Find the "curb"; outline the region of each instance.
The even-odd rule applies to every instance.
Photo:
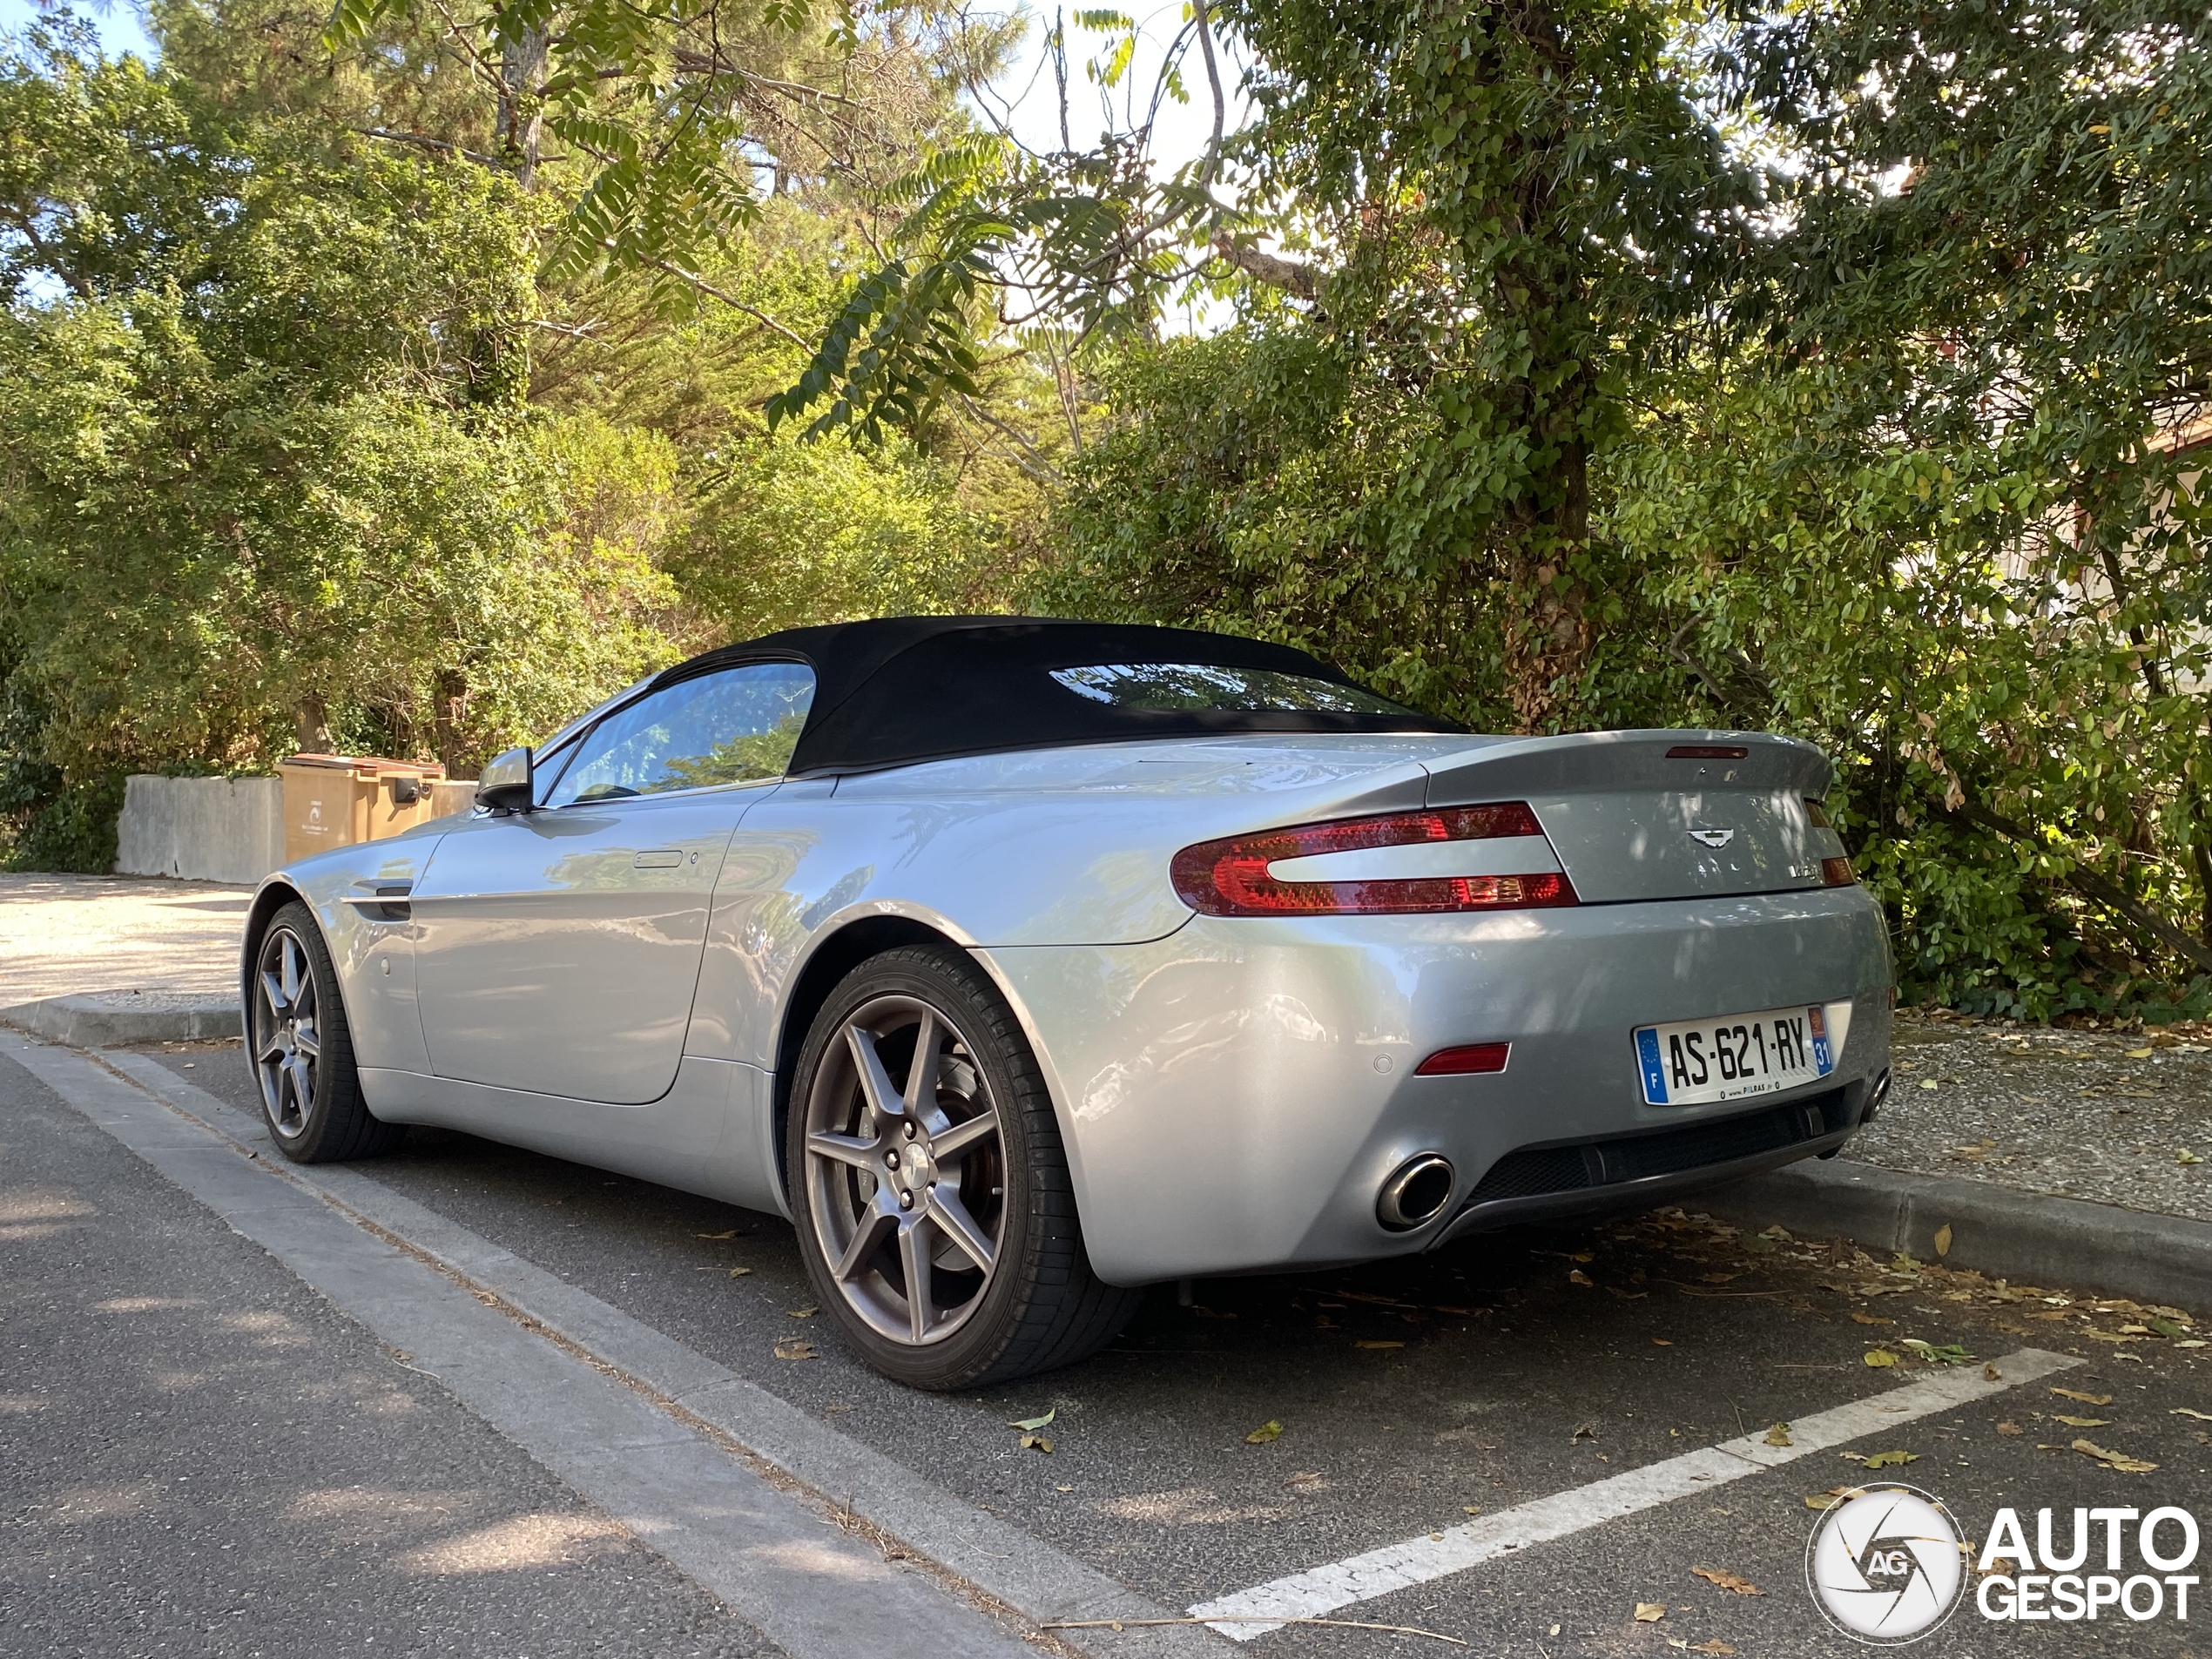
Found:
[[[235,1000],[190,997],[176,994],[106,992],[52,997],[0,1010],[0,1022],[67,1047],[88,1049],[156,1042],[234,1039],[241,1035],[242,1015]]]
[[[1935,1234],[1947,1225],[1952,1237],[1942,1264],[2013,1279],[2202,1310],[2212,1282],[2212,1224],[2065,1197],[2042,1196],[1978,1182],[1905,1174],[1840,1158],[1826,1163],[1808,1161],[1716,1189],[1697,1202],[1711,1214],[1738,1225],[1779,1225],[1809,1238],[1846,1237],[1871,1251],[1907,1251],[1925,1262],[1938,1259]]]

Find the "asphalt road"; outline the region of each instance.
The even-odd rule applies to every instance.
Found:
[[[774,1649],[350,1319],[10,1062],[0,1061],[0,1655],[51,1659],[63,1656],[389,1654],[539,1658],[596,1654],[755,1656]]]
[[[2079,1359],[2074,1368],[1851,1442],[1853,1452],[1912,1453],[1892,1474],[1941,1497],[1979,1541],[1998,1507],[2212,1507],[2209,1351],[2120,1328],[2153,1316],[1919,1267],[1898,1271],[1822,1244],[1741,1237],[1680,1217],[1475,1241],[1436,1257],[1332,1274],[1201,1283],[1189,1308],[1163,1289],[1119,1344],[1086,1365],[1016,1387],[947,1398],[900,1391],[849,1359],[813,1302],[784,1223],[453,1134],[415,1131],[401,1154],[361,1168],[375,1181],[590,1292],[934,1483],[1169,1607],[1193,1606],[1553,1495],[1834,1408],[2037,1348]],[[247,1591],[285,1602],[287,1631],[376,1630],[376,1651],[438,1652],[444,1630],[488,1633],[451,1651],[502,1652],[526,1613],[582,1652],[741,1652],[745,1634],[635,1543],[596,1533],[540,1578],[494,1570],[407,1576],[408,1550],[322,1521],[300,1494],[347,1489],[344,1424],[370,1421],[353,1399],[369,1382],[417,1403],[361,1439],[353,1482],[474,1494],[467,1528],[415,1520],[424,1539],[581,1508],[441,1392],[395,1367],[363,1333],[10,1068],[0,1065],[5,1203],[69,1197],[98,1215],[8,1245],[37,1255],[8,1273],[0,1394],[37,1404],[0,1419],[11,1443],[0,1653],[20,1629],[44,1632],[30,1651],[157,1651],[105,1634],[223,1624]],[[1488,1653],[1827,1655],[1846,1645],[1817,1615],[1804,1587],[1810,1494],[1873,1476],[1832,1449],[1346,1607],[1332,1616],[1433,1630]],[[1943,1653],[2210,1653],[2211,1599],[2188,1620],[1993,1625],[1966,1607],[1939,1637]],[[66,1490],[158,1490],[188,1446],[235,1494],[63,1528]],[[1450,1649],[1412,1635],[1296,1625],[1258,1637],[1253,1651],[1361,1655]],[[250,1110],[251,1089],[234,1048],[159,1055],[175,1074]],[[191,1306],[105,1324],[95,1306],[132,1296],[191,1296]],[[309,1339],[272,1356],[268,1332],[225,1320],[279,1312]],[[1050,1454],[1022,1450],[1009,1420],[1050,1412]],[[1955,1371],[1915,1365],[1909,1338],[1973,1355]],[[2080,1439],[2157,1468],[2122,1473],[2071,1448]],[[286,1431],[246,1406],[290,1389]],[[185,1370],[237,1379],[179,1392],[161,1379]],[[818,1358],[779,1360],[778,1343],[809,1339]],[[71,1571],[103,1575],[102,1595],[69,1588]],[[418,1598],[401,1617],[374,1590]],[[1905,1363],[1870,1368],[1878,1345]]]

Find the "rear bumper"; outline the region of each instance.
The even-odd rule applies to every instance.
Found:
[[[1009,948],[980,952],[1022,1017],[1055,1096],[1094,1268],[1116,1284],[1366,1259],[1430,1249],[1446,1237],[1513,1222],[1626,1206],[1832,1149],[1851,1131],[1869,1082],[1888,1064],[1890,965],[1881,914],[1870,894],[1852,889],[1471,915],[1249,921],[1198,918],[1170,937],[1143,945]],[[1831,1076],[1793,1094],[1690,1108],[1643,1103],[1631,1034],[1639,1025],[1801,1003],[1850,1003],[1850,1028]],[[1425,1227],[1393,1233],[1377,1218],[1376,1195],[1393,1170],[1422,1153],[1444,1157],[1455,1171],[1451,1200]],[[1507,1194],[1483,1184],[1517,1157],[1570,1147],[1612,1147],[1581,1166],[1608,1178]],[[1739,1145],[1728,1138],[1770,1112],[1840,1093],[1848,1114],[1819,1133]],[[1503,1041],[1512,1044],[1508,1069],[1495,1075],[1416,1077],[1420,1060],[1447,1046]],[[1660,1167],[1703,1146],[1718,1152],[1686,1167]]]
[[[1864,1120],[1871,1080],[1858,1081],[1770,1104],[1734,1116],[1628,1136],[1518,1149],[1494,1163],[1428,1244],[1432,1250],[1467,1235],[1517,1225],[1645,1209],[1804,1158],[1839,1151]]]

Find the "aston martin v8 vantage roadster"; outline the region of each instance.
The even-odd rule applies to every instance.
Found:
[[[249,1058],[277,1145],[300,1161],[371,1155],[413,1124],[443,1125],[786,1216],[842,1336],[884,1373],[922,1388],[973,1386],[1071,1362],[1112,1337],[1148,1283],[1381,1258],[1519,1222],[1650,1204],[1692,1187],[1838,1149],[1877,1109],[1888,1082],[1892,975],[1883,920],[1821,809],[1831,765],[1807,744],[1757,733],[1652,730],[1523,738],[1478,735],[1385,699],[1305,652],[1228,637],[1145,627],[974,617],[891,619],[793,631],[700,655],[485,767],[472,813],[292,863],[260,888],[242,941]]]

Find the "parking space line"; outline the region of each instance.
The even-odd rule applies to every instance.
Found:
[[[1142,1628],[1138,1622],[1173,1612],[1007,1521],[989,1514],[617,1308],[348,1165],[285,1166],[287,1180],[420,1253],[469,1285],[480,1287],[634,1386],[705,1424],[765,1467],[892,1537],[918,1555],[1037,1624],[1069,1620],[1127,1620],[1123,1632],[1058,1632],[1062,1645],[1127,1659],[1202,1659],[1225,1652],[1211,1629],[1191,1626]],[[277,1157],[262,1121],[226,1103],[145,1055],[111,1050],[98,1060],[238,1149]]]
[[[1190,1608],[1200,1618],[1283,1619],[1318,1616],[1383,1595],[1467,1570],[1501,1556],[1591,1528],[1916,1420],[1936,1414],[2086,1363],[2077,1358],[2025,1348],[1993,1361],[1994,1380],[1978,1369],[1939,1372],[1870,1399],[1858,1400],[1791,1422],[1788,1447],[1767,1445],[1762,1436],[1745,1436],[1554,1494],[1457,1526],[1301,1572]],[[1277,1622],[1220,1623],[1212,1627],[1234,1641],[1248,1642],[1282,1626]]]

